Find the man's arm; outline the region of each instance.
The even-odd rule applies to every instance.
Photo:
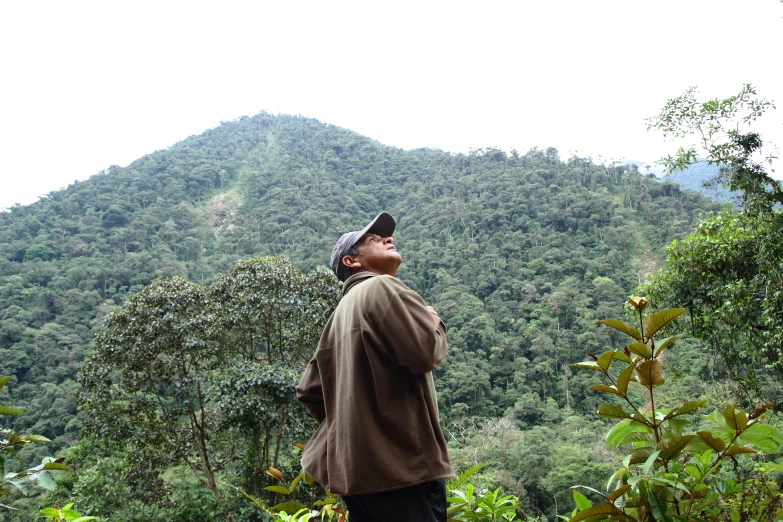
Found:
[[[296,388],[297,400],[303,404],[314,418],[320,422],[324,420],[326,416],[320,376],[316,359],[314,356],[308,364],[304,374]]]
[[[445,325],[432,308],[426,305],[418,294],[401,283],[397,282],[402,288],[391,299],[388,307],[380,319],[380,331],[388,345],[385,352],[395,365],[406,367],[413,373],[422,373],[429,372],[436,368],[446,354],[447,349]]]

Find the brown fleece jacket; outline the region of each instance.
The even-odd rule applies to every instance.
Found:
[[[329,491],[343,495],[365,494],[400,488],[452,475],[444,437],[440,427],[430,373],[444,357],[447,350],[445,325],[428,309],[419,295],[392,276],[361,272],[346,279],[341,301],[325,327],[316,351],[297,387],[297,397],[321,424],[305,448],[302,460],[304,470]]]

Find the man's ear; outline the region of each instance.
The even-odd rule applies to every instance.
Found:
[[[355,270],[361,268],[361,264],[357,256],[346,255],[342,259],[342,263],[350,269]]]

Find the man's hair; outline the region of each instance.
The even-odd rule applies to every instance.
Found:
[[[354,245],[349,248],[345,253],[343,257],[346,256],[358,256],[360,253],[358,248],[355,243]],[[354,274],[354,272],[352,268],[348,267],[345,267],[348,269],[349,277]],[[342,265],[342,259],[341,257],[340,262]]]

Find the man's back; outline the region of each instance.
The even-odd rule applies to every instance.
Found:
[[[330,491],[344,495],[356,495],[402,488],[451,475],[445,441],[439,423],[430,373],[446,354],[445,326],[418,295],[392,276],[361,272],[348,278],[345,283],[344,296],[325,328],[317,350],[297,388],[299,399],[322,424],[306,447],[302,462],[306,471]]]

